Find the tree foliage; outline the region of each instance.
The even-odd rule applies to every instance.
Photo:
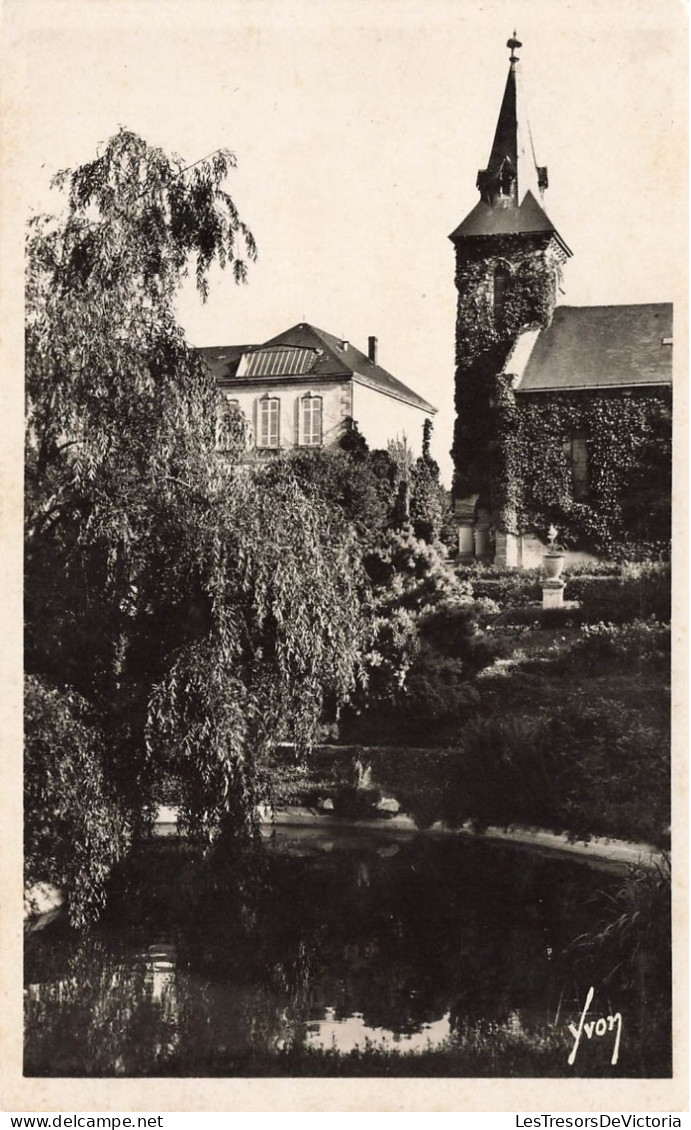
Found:
[[[122,856],[127,845],[127,831],[111,788],[106,778],[101,753],[105,744],[105,736],[93,722],[88,705],[80,696],[50,688],[33,676],[26,681],[24,706],[27,737],[25,750],[24,803],[28,818],[25,825],[24,868],[26,886],[30,889],[35,883],[46,882],[71,890],[70,916],[73,923],[82,925],[91,908],[102,903],[104,883],[112,865]]]
[[[183,771],[185,812],[190,826],[210,837],[224,824],[238,831],[251,823],[255,792],[255,762],[265,744],[290,733],[303,746],[311,741],[325,695],[344,696],[352,688],[359,643],[358,571],[349,527],[300,490],[293,475],[274,483],[239,466],[232,450],[214,455],[217,396],[212,377],[176,322],[174,302],[183,279],[192,271],[203,299],[212,262],[228,267],[242,281],[255,244],[222,184],[235,159],[225,151],[189,167],[122,129],[94,161],[55,178],[65,200],[61,215],[33,220],[28,238],[26,367],[27,371],[26,668],[66,694],[83,696],[104,739],[99,755],[109,794],[136,829],[161,773],[172,764]],[[56,757],[72,755],[54,742]]]

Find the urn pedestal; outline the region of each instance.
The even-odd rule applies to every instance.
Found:
[[[549,608],[562,607],[564,602],[564,594],[565,582],[557,578],[548,578],[541,582],[542,592],[542,604],[543,608]]]

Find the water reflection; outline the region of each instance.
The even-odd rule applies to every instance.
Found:
[[[453,1034],[448,1011],[439,1021],[422,1024],[417,1032],[403,1033],[367,1025],[362,1014],[356,1013],[346,1018],[337,1018],[335,1009],[327,1007],[323,1019],[307,1024],[305,1043],[310,1046],[323,1049],[333,1047],[344,1054],[371,1044],[382,1050],[397,1052],[422,1051],[445,1044]]]
[[[589,895],[609,879],[580,866],[478,842],[424,837],[398,842],[389,837],[363,841],[362,834],[328,838],[295,831],[277,837],[250,872],[229,865],[210,872],[170,839],[155,845],[123,874],[107,918],[95,932],[79,935],[61,923],[28,938],[26,958],[26,1073],[40,1075],[180,1075],[288,1073],[300,1057],[321,1049],[348,1054],[359,1048],[421,1055],[437,1048],[485,1056],[487,1074],[502,1074],[501,1049],[533,1044],[556,1049],[550,1072],[565,1062],[570,1042],[566,1025],[578,1017],[585,987],[567,952],[568,942],[587,925]],[[593,1060],[592,1073],[601,1074],[601,1064]]]

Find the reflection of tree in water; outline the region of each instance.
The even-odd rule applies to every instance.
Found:
[[[78,937],[63,928],[29,940],[27,959],[27,1073],[59,1074],[203,1073],[221,1061],[237,1074],[250,1054],[305,1044],[308,1023],[322,1019],[329,1008],[336,1020],[359,1015],[366,1026],[406,1036],[447,1015],[458,1037],[495,1023],[508,1032],[544,1028],[561,1008],[563,1029],[585,993],[566,947],[588,923],[588,895],[609,880],[580,866],[469,841],[420,837],[397,850],[338,849],[309,860],[276,853],[211,868],[160,844],[124,875],[106,921],[97,933]]]

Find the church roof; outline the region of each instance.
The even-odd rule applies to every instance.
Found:
[[[299,323],[263,343],[252,345],[201,348],[200,352],[217,381],[225,387],[302,380],[308,377],[312,381],[351,380],[385,394],[429,414],[437,412],[433,406],[346,340],[335,336],[307,323]]]
[[[493,235],[540,233],[552,233],[562,242],[554,226],[532,193],[528,192],[519,206],[512,202],[501,206],[494,206],[481,199],[449,238],[454,240],[460,237],[468,237]]]
[[[530,392],[631,387],[672,384],[672,330],[673,308],[671,303],[654,304],[582,307],[562,306],[556,308],[550,326],[545,329],[528,328],[520,334],[504,367],[505,373],[515,376],[517,392]]]

